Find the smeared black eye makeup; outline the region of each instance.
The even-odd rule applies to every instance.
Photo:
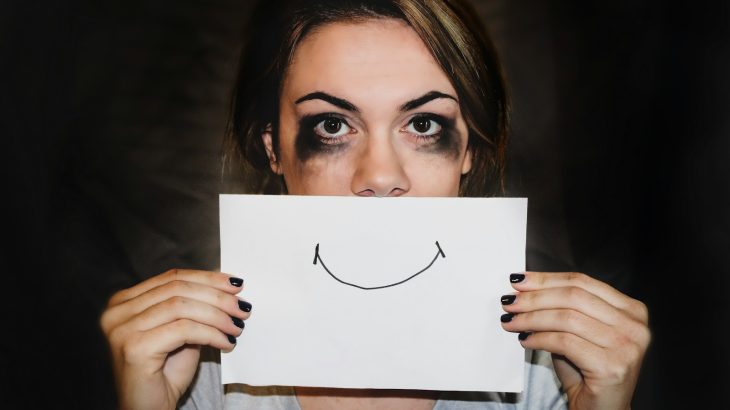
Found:
[[[414,139],[418,150],[439,154],[445,154],[451,157],[458,157],[460,152],[460,138],[455,126],[455,121],[454,119],[431,113],[415,114],[401,131],[410,134]]]
[[[299,127],[295,142],[296,150],[300,160],[304,161],[317,154],[337,152],[348,144],[346,140],[347,135],[355,132],[343,116],[335,113],[321,113],[323,114],[308,115],[301,118],[299,122]]]
[[[349,135],[357,132],[342,114],[330,112],[303,116],[299,121],[299,126],[295,141],[295,148],[300,161],[306,161],[315,155],[335,153],[347,147],[350,142]],[[454,158],[458,158],[460,153],[460,136],[455,125],[455,119],[432,113],[420,113],[412,116],[400,130],[413,145],[417,151]]]

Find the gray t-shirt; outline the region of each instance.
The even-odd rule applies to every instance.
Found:
[[[274,386],[257,387],[239,384],[221,385],[220,355],[217,350],[203,349],[198,371],[188,394],[181,399],[179,408],[183,410],[196,410],[219,409],[231,410],[238,409],[294,410],[301,410],[292,387]],[[488,392],[442,392],[434,407],[435,410],[510,409],[518,410],[537,409],[567,409],[567,399],[554,372],[550,355],[542,351],[525,350],[525,388],[521,394]]]

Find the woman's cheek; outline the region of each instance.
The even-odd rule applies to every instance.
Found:
[[[408,160],[404,167],[412,186],[411,195],[416,196],[444,197],[451,196],[458,196],[461,177],[461,164],[458,160],[459,156],[456,157],[428,154],[420,152],[415,152]]]
[[[350,185],[353,173],[350,164],[345,155],[340,155],[334,154],[319,155],[311,157],[305,161],[298,161],[292,165],[292,172],[285,176],[289,194],[298,195],[337,195],[342,196],[351,194]]]

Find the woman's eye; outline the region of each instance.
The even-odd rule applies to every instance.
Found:
[[[405,130],[410,133],[414,134],[420,137],[428,137],[436,135],[441,132],[442,126],[436,121],[432,119],[425,117],[416,117],[410,121]]]
[[[324,138],[330,138],[335,139],[343,136],[349,133],[351,130],[350,126],[343,120],[339,118],[331,117],[323,120],[318,123],[315,127],[315,132],[320,136]]]

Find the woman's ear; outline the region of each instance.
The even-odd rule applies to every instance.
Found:
[[[463,158],[461,173],[463,175],[467,174],[470,171],[472,167],[472,149],[469,147],[467,147],[464,159]]]
[[[273,145],[272,136],[272,125],[268,124],[262,134],[262,138],[271,169],[275,174],[282,175],[281,166],[276,156]]]

